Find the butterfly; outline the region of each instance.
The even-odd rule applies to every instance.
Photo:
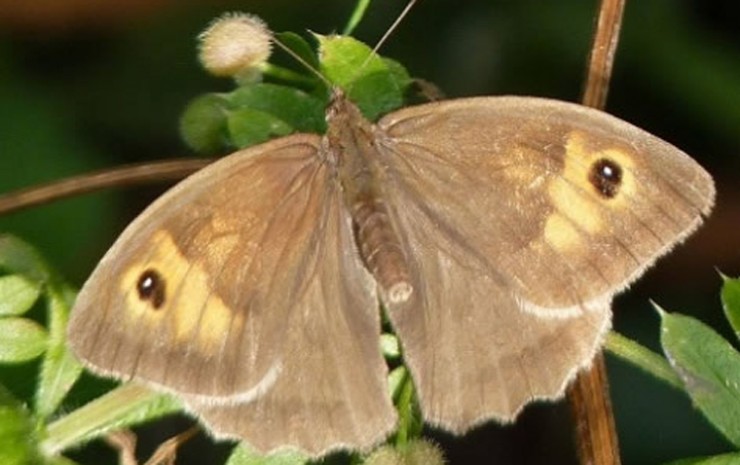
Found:
[[[262,453],[290,446],[316,458],[336,449],[368,449],[388,436],[398,423],[386,381],[388,370],[378,345],[381,332],[380,304],[397,335],[414,382],[422,417],[430,424],[458,434],[489,420],[512,421],[531,400],[559,398],[578,371],[588,366],[611,325],[610,300],[656,260],[698,227],[713,205],[714,186],[710,175],[680,149],[606,113],[569,103],[531,97],[477,97],[429,103],[393,111],[372,124],[341,90],[335,90],[326,112],[327,134],[293,134],[236,152],[194,174],[164,194],[130,224],[100,262],[78,295],[68,329],[71,348],[94,372],[135,380],[178,395],[217,437],[244,439]]]

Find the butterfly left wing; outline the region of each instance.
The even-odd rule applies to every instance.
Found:
[[[355,252],[349,215],[342,205],[341,193],[322,154],[319,136],[302,134],[286,137],[232,154],[205,168],[164,194],[131,223],[97,267],[78,296],[67,333],[74,352],[96,372],[145,383],[183,397],[191,410],[203,417],[215,435],[244,439],[263,452],[282,447],[294,447],[316,457],[338,447],[367,448],[384,439],[394,427],[396,416],[386,386],[387,370],[379,349],[380,330],[375,285]]]
[[[385,197],[408,257],[415,293],[404,303],[386,302],[389,316],[403,345],[405,357],[415,379],[424,417],[436,424],[459,433],[488,418],[511,420],[530,399],[558,397],[576,370],[588,365],[609,325],[610,300],[657,258],[696,228],[713,203],[714,189],[710,176],[684,153],[639,129],[606,114],[572,104],[531,98],[486,97],[442,102],[401,109],[378,121],[375,138],[384,172]]]

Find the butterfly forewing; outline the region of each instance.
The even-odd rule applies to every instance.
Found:
[[[282,298],[283,294],[270,290],[273,284],[292,285],[291,276],[274,274],[275,260],[283,253],[299,257],[304,246],[289,243],[291,231],[280,229],[299,225],[302,219],[287,198],[291,188],[310,193],[307,178],[315,151],[316,139],[288,139],[225,159],[197,173],[161,197],[130,225],[99,264],[79,295],[70,327],[71,341],[76,352],[92,365],[121,376],[142,379],[166,386],[178,386],[180,391],[195,394],[226,396],[246,390],[257,384],[279,357],[279,348],[263,342],[277,332],[279,321],[264,318],[264,313],[270,310],[268,297]],[[254,356],[235,359],[232,352],[223,350],[228,345],[251,350]],[[282,227],[273,217],[282,206],[281,213],[290,217]],[[297,239],[306,241],[310,236],[310,229]],[[272,310],[285,315],[285,305]]]
[[[469,251],[466,257],[456,257],[494,277],[537,310],[570,308],[623,288],[628,279],[696,227],[712,205],[714,191],[710,176],[685,154],[645,132],[608,115],[576,105],[534,98],[493,97],[456,100],[413,107],[393,113],[379,122],[379,144],[386,152],[391,187],[390,200],[398,193],[412,197],[439,228],[440,234]],[[599,188],[607,189],[599,179],[592,179],[603,167],[600,160],[612,161],[622,177],[609,198]]]

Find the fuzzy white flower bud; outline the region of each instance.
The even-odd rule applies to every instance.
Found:
[[[411,440],[405,447],[399,448],[389,445],[385,445],[378,448],[365,459],[364,465],[445,465],[445,460],[440,448],[430,441],[423,439],[417,440]]]
[[[199,35],[200,44],[199,51],[199,58],[203,66],[212,74],[218,76],[232,76],[238,78],[252,73],[267,61],[271,52],[272,35],[266,24],[258,17],[240,13],[228,13],[213,21],[206,30]]]

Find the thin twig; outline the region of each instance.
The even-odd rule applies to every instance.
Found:
[[[144,465],[164,465],[175,464],[178,450],[184,443],[188,441],[200,431],[199,426],[193,426],[187,430],[172,437],[160,444]],[[139,462],[136,457],[137,436],[129,429],[115,430],[104,437],[104,439],[107,444],[119,452],[119,465],[138,465]]]
[[[196,435],[200,430],[199,426],[196,425],[191,427],[187,430],[167,440],[160,445],[146,462],[144,465],[174,464],[175,462],[178,449],[186,442]]]
[[[602,0],[596,26],[593,45],[591,50],[582,100],[582,105],[604,110],[606,102],[614,61],[619,39],[624,8],[626,0]]]
[[[609,388],[603,354],[599,351],[590,370],[579,375],[567,394],[571,405],[576,426],[576,437],[578,454],[581,465],[621,465],[615,422],[609,394]],[[584,105],[600,109],[605,107],[615,54],[618,43],[624,8],[626,0],[602,0],[597,20],[582,100]]]
[[[0,215],[25,208],[50,202],[56,200],[113,187],[125,186],[181,179],[204,167],[213,162],[213,159],[178,159],[125,166],[76,176],[0,195]]]
[[[118,452],[119,462],[118,460],[119,465],[138,465],[138,461],[136,458],[136,448],[138,440],[137,436],[129,429],[115,430],[106,435],[103,439],[109,446]]]

